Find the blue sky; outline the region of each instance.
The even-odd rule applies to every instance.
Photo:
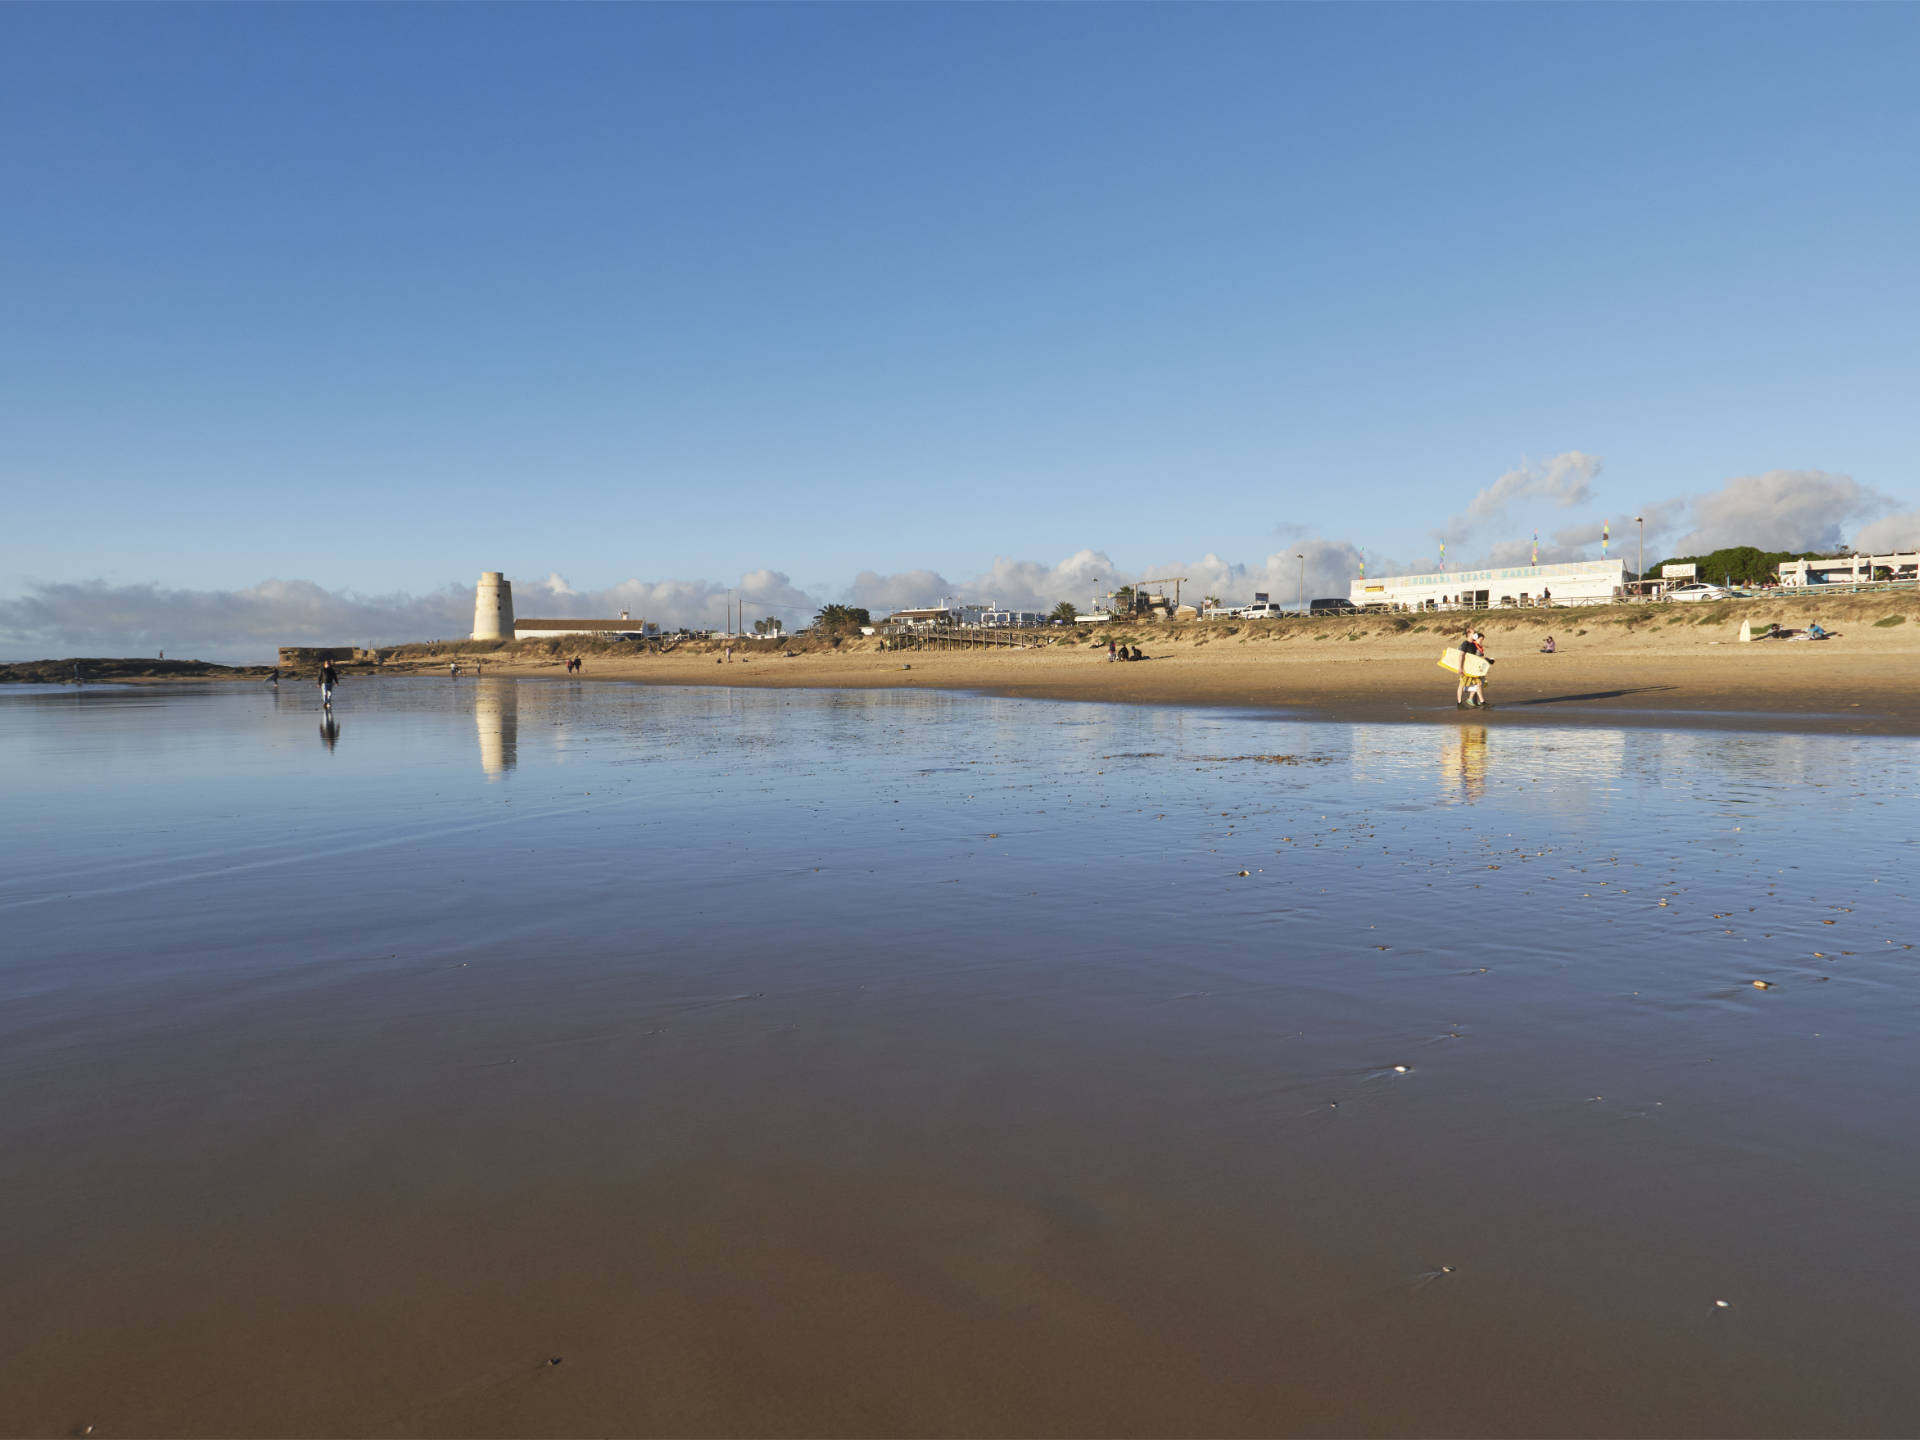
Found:
[[[1327,585],[1351,549],[1415,564],[1500,476],[1590,456],[1578,492],[1523,484],[1454,554],[1665,505],[1668,541],[1691,534],[1688,501],[1750,476],[1844,479],[1840,539],[1879,515],[1920,509],[1912,450],[1920,255],[1920,8],[1909,6],[798,6],[10,7],[0,12],[0,320],[0,605],[62,585],[240,593],[273,579],[363,596],[421,596],[499,567],[523,583],[556,571],[593,600],[622,583],[722,586],[767,571],[783,604],[856,594],[859,574],[980,585],[1002,562],[1134,573],[1212,558],[1245,578],[1304,541],[1325,547]]]

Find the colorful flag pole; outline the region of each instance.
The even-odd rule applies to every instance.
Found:
[[[1365,567],[1364,556],[1362,553],[1359,558],[1359,577],[1362,582],[1365,578]]]
[[[1610,522],[1603,522],[1603,560],[1607,557],[1610,540]]]
[[[1443,540],[1439,546],[1439,571],[1445,572],[1445,558],[1446,546]]]
[[[1539,565],[1538,556],[1538,533],[1536,529],[1533,533],[1532,548],[1532,555],[1531,564],[1535,567]]]

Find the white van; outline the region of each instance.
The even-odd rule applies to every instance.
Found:
[[[1282,606],[1271,602],[1267,602],[1242,607],[1237,613],[1238,618],[1249,619],[1277,618],[1287,613]]]

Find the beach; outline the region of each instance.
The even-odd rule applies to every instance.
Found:
[[[1028,648],[883,650],[873,637],[849,637],[837,645],[744,637],[686,642],[665,655],[593,642],[518,645],[480,656],[483,674],[564,677],[561,655],[585,656],[584,680],[746,687],[957,689],[1001,696],[1159,705],[1229,706],[1292,712],[1304,717],[1378,723],[1455,722],[1454,680],[1436,661],[1461,630],[1453,616],[1412,620],[1364,616],[1276,622],[1114,626],[1068,639],[1039,632]],[[1708,608],[1678,605],[1495,613],[1478,619],[1496,664],[1488,691],[1494,709],[1473,717],[1488,724],[1555,723],[1900,735],[1920,734],[1920,601],[1906,595],[1753,602]],[[1820,641],[1739,641],[1740,624],[1802,627],[1816,613],[1839,638]],[[1100,635],[1130,637],[1150,658],[1141,662],[1109,663]],[[396,666],[445,671],[444,657],[397,658]],[[1538,653],[1547,634],[1556,638],[1556,654]]]
[[[589,636],[510,642],[419,642],[380,648],[380,664],[341,663],[343,674],[445,675],[454,661],[463,675],[751,688],[957,690],[1003,697],[1267,710],[1313,719],[1381,723],[1454,723],[1454,678],[1436,662],[1470,622],[1485,631],[1495,665],[1478,723],[1680,727],[1824,734],[1920,735],[1920,596],[1907,592],[1837,596],[1786,594],[1708,606],[1670,604],[1491,612],[1472,615],[1322,617],[1255,622],[1117,623],[986,637],[1000,643],[900,649],[882,635],[667,637],[643,644]],[[147,685],[264,679],[268,668],[130,659],[80,660],[90,680]],[[77,662],[63,659],[0,666],[0,681],[62,684]],[[1739,640],[1743,620],[1756,635],[1774,624],[1800,631],[1815,617],[1836,636],[1828,640]],[[1109,637],[1141,648],[1146,660],[1122,663],[1105,658]],[[312,677],[288,668],[282,683],[296,689]],[[585,662],[578,675],[564,668],[574,654]],[[1557,641],[1555,654],[1539,653],[1548,634]]]

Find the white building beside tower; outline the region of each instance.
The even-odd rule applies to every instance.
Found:
[[[501,572],[483,572],[477,585],[472,640],[512,640],[515,635],[515,624],[510,583]]]

